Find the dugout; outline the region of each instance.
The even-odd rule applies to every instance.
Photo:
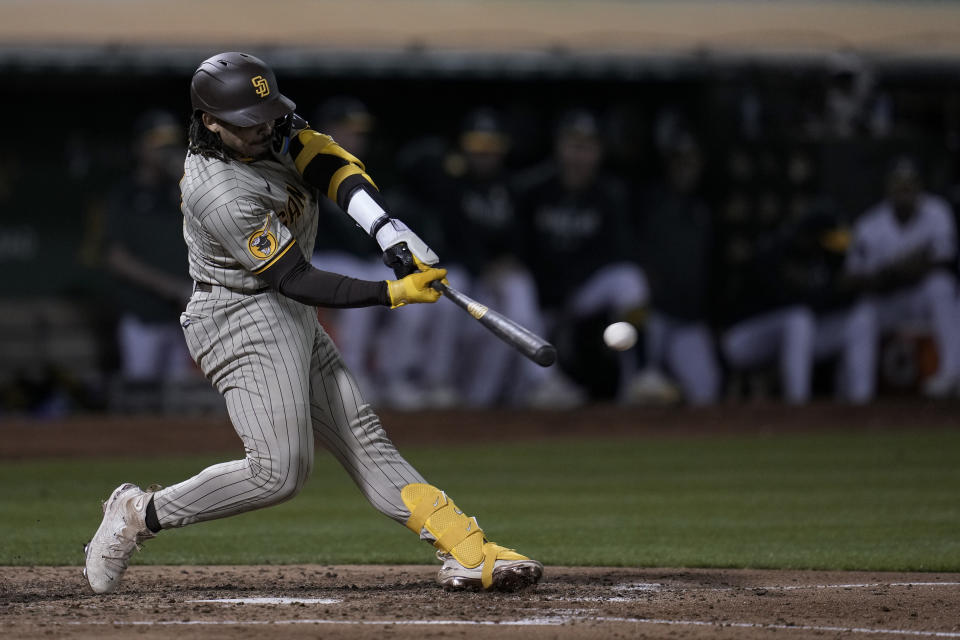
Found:
[[[7,99],[0,106],[7,127],[0,149],[0,265],[7,277],[2,304],[6,307],[65,302],[76,310],[81,357],[55,366],[58,376],[89,383],[108,375],[115,362],[107,338],[113,303],[101,279],[102,197],[109,182],[129,164],[128,135],[138,114],[157,106],[185,115],[189,107],[185,86],[196,63],[218,49],[245,49],[268,60],[280,76],[284,92],[297,97],[307,114],[330,94],[358,95],[376,117],[375,146],[367,163],[381,182],[397,181],[394,160],[402,148],[426,137],[450,139],[466,110],[482,103],[504,109],[516,142],[509,163],[518,169],[533,165],[549,152],[552,121],[566,106],[585,105],[605,115],[608,166],[629,181],[655,180],[655,125],[665,113],[673,113],[701,135],[707,156],[705,194],[721,221],[719,234],[717,307],[736,289],[738,270],[757,231],[816,205],[847,221],[872,202],[887,156],[906,150],[925,158],[927,187],[960,205],[960,9],[951,3],[931,1],[906,3],[869,1],[777,3],[735,2],[481,2],[443,3],[427,1],[334,3],[291,1],[268,7],[254,2],[136,2],[34,0],[0,4],[0,62]],[[847,135],[834,135],[817,122],[824,91],[837,73],[838,56],[854,57],[872,73],[875,93],[889,108],[883,131],[865,126]],[[732,193],[731,173],[744,158],[758,169],[743,193]],[[4,356],[0,381],[17,379],[20,359]],[[13,328],[4,335],[3,356],[13,354],[22,334]],[[798,153],[810,168],[799,183],[791,172]]]

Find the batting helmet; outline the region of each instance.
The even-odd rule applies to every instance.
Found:
[[[280,93],[273,71],[261,60],[251,55],[238,52],[226,52],[208,58],[196,69],[191,82],[191,101],[194,111],[204,111],[232,125],[245,127],[275,120],[294,111],[296,104]]]

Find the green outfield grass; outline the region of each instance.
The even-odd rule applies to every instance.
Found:
[[[554,565],[795,568],[960,571],[960,431],[919,431],[915,433],[853,433],[546,442],[538,444],[406,449],[405,454],[431,481],[445,489],[468,514],[476,514],[490,537]],[[164,533],[135,556],[135,563],[167,564],[322,563],[431,563],[433,550],[402,527],[374,512],[333,459],[321,452],[308,487],[293,501],[262,511]],[[171,484],[225,458],[195,457],[177,459],[7,462],[0,467],[0,565],[82,564],[82,546],[100,523],[99,502],[121,481]]]

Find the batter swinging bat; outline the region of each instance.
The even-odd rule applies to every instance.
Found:
[[[430,286],[439,291],[447,298],[465,310],[481,324],[506,343],[517,349],[524,355],[541,366],[548,367],[555,363],[557,356],[555,347],[545,340],[522,326],[480,303],[459,291],[436,280]]]

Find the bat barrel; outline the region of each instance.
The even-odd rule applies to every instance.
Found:
[[[556,363],[557,355],[555,347],[545,340],[522,326],[460,292],[436,280],[431,286],[442,293],[450,300],[465,310],[479,322],[503,341],[517,349],[527,357],[544,368]]]

